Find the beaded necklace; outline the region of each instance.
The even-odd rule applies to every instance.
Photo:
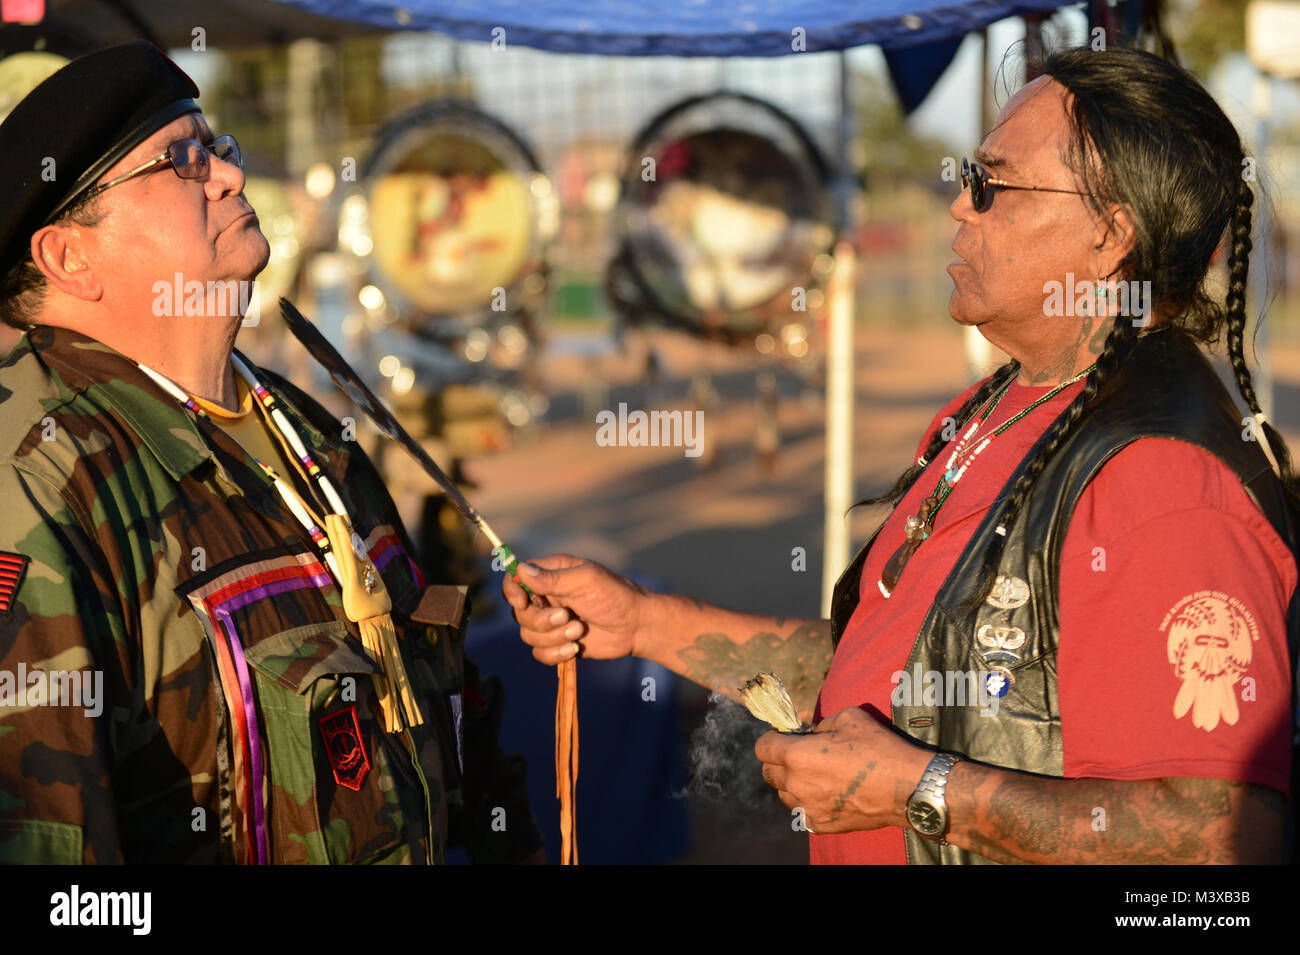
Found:
[[[945,465],[945,470],[932,493],[920,504],[917,513],[908,517],[904,525],[906,540],[886,563],[877,585],[884,597],[889,598],[910,558],[933,530],[935,520],[942,506],[975,459],[994,439],[1065,388],[1085,377],[1096,367],[1095,363],[1077,375],[1057,386],[1003,423],[967,453],[968,448],[981,427],[991,415],[1009,389],[1014,378],[1010,378],[973,418],[970,425],[955,446]],[[924,466],[925,460],[923,455],[917,463]]]
[[[381,670],[372,676],[387,731],[394,734],[424,722],[405,668],[391,614],[392,600],[360,537],[353,528],[346,507],[333,482],[315,462],[294,425],[246,363],[232,353],[231,364],[253,393],[264,420],[301,464],[308,481],[330,511],[322,520],[271,466],[254,455],[249,455],[271,480],[292,515],[308,533],[321,560],[341,592],[343,613],[357,625],[363,647]],[[242,714],[242,732],[235,734],[236,765],[245,767],[240,784],[251,819],[249,860],[264,864],[269,858],[269,819],[263,796],[265,766],[251,678],[241,637],[227,624],[212,634],[226,703],[231,712]],[[208,428],[218,427],[195,400],[171,380],[141,363],[139,369]]]
[[[232,354],[231,361],[233,367],[253,393],[257,404],[275,431],[302,465],[304,472],[333,513],[346,515],[347,511],[333,483],[312,458],[296,429],[278,406],[275,399],[237,355]],[[250,455],[270,480],[290,511],[307,532],[336,582],[340,581],[340,569],[322,522],[306,507],[304,502],[267,462]],[[141,363],[139,368],[172,397],[199,418],[210,420],[203,408],[190,396],[167,378]],[[354,532],[351,542],[359,560],[368,561],[363,542]],[[377,580],[368,574],[366,578],[367,592],[373,592]]]

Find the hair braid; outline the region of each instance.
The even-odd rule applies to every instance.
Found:
[[[1244,356],[1244,336],[1247,319],[1246,301],[1249,258],[1253,245],[1251,236],[1254,193],[1244,178],[1239,182],[1236,202],[1230,223],[1231,243],[1228,265],[1228,283],[1225,301],[1226,336],[1229,362],[1233,370],[1240,394],[1253,414],[1261,414],[1262,410],[1254,390],[1252,377]],[[1272,425],[1266,421],[1261,424],[1264,436],[1278,463],[1282,481],[1292,495],[1300,497],[1300,481],[1293,472],[1291,458],[1285,442]]]
[[[1253,193],[1244,179],[1239,185],[1236,203],[1230,224],[1231,242],[1228,266],[1228,286],[1225,300],[1228,354],[1241,395],[1253,412],[1259,412],[1260,408],[1244,357],[1244,334],[1246,322],[1246,301],[1249,258],[1253,245],[1251,236]]]
[[[1126,208],[1136,228],[1133,243],[1116,270],[1125,280],[1147,282],[1162,326],[1175,327],[1206,346],[1218,341],[1226,324],[1229,357],[1243,399],[1255,415],[1261,413],[1245,357],[1246,295],[1254,190],[1242,179],[1243,151],[1239,133],[1204,87],[1181,67],[1148,53],[1123,47],[1099,52],[1083,47],[1035,56],[1035,72],[1064,87],[1069,95],[1070,142],[1061,159],[1077,176],[1096,216],[1105,217],[1116,204]],[[1088,376],[1082,391],[1049,428],[1000,506],[1005,528],[1015,523],[1043,470],[1076,430],[1090,405],[1113,386],[1112,376],[1130,354],[1140,332],[1127,317],[1115,317],[1096,367]],[[1294,475],[1285,442],[1269,423],[1263,422],[1259,436],[1273,452],[1295,512],[1300,516],[1300,480]],[[1226,230],[1230,232],[1229,283],[1226,301],[1212,300],[1205,283],[1210,262]],[[955,414],[964,420],[1020,367],[1014,361],[998,370]],[[995,536],[976,583],[975,603],[981,602],[990,588],[1007,539]],[[886,494],[859,503],[894,502],[913,486],[925,465],[913,464]],[[932,460],[945,444],[940,431],[930,436],[921,462]]]
[[[1085,380],[1085,386],[1053,424],[1046,439],[1015,483],[1007,498],[1000,525],[1004,529],[1011,528],[1035,483],[1051,459],[1082,419],[1084,412],[1127,355],[1138,335],[1136,327],[1126,316],[1116,316],[1096,364]],[[982,602],[989,592],[1007,539],[1005,535],[996,535],[980,569],[977,585],[969,600],[962,605],[962,612],[970,612]]]
[[[861,506],[895,502],[905,495],[928,465],[951,440],[943,436],[944,428],[942,424],[932,434],[919,461],[912,463],[899,477],[891,489],[881,495],[856,502],[849,510]],[[1019,372],[1019,362],[1012,360],[996,369],[982,385],[950,416],[958,422],[965,423],[982,405],[996,391]]]

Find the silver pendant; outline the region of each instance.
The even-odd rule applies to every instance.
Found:
[[[1029,587],[1026,581],[1014,576],[999,575],[996,579],[992,589],[985,602],[998,609],[1007,610],[1014,609],[1022,606],[1028,602],[1030,594]]]
[[[368,594],[373,594],[376,589],[378,581],[376,573],[373,564],[368,563],[365,569],[363,577],[363,587]]]

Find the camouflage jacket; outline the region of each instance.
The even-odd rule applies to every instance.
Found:
[[[125,357],[79,333],[39,326],[26,334],[0,367],[0,862],[246,862],[252,856],[235,796],[231,712],[223,698],[212,634],[217,619],[242,643],[265,766],[263,800],[270,863],[441,863],[448,844],[464,843],[474,861],[516,861],[542,844],[527,802],[522,759],[501,755],[496,738],[503,698],[497,681],[480,681],[463,654],[464,587],[426,587],[390,497],[361,448],[343,439],[343,426],[303,393],[265,371],[258,375],[290,414],[318,464],[333,479],[394,603],[393,617],[425,722],[395,734],[385,732],[371,677],[377,671],[309,539],[262,472],[225,433],[181,407]],[[463,727],[458,728],[451,697],[463,692]],[[457,729],[463,730],[464,759],[458,758]]]

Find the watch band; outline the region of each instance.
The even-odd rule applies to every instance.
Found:
[[[940,833],[937,840],[940,845],[947,845],[945,837],[949,825],[945,795],[949,774],[952,768],[964,758],[960,755],[945,752],[935,753],[927,766],[909,802],[922,797],[928,803],[936,804],[944,813],[944,831]]]
[[[954,765],[962,759],[960,755],[943,752],[935,754],[923,774],[917,786],[917,792],[931,795],[939,801],[943,801],[949,773]]]

